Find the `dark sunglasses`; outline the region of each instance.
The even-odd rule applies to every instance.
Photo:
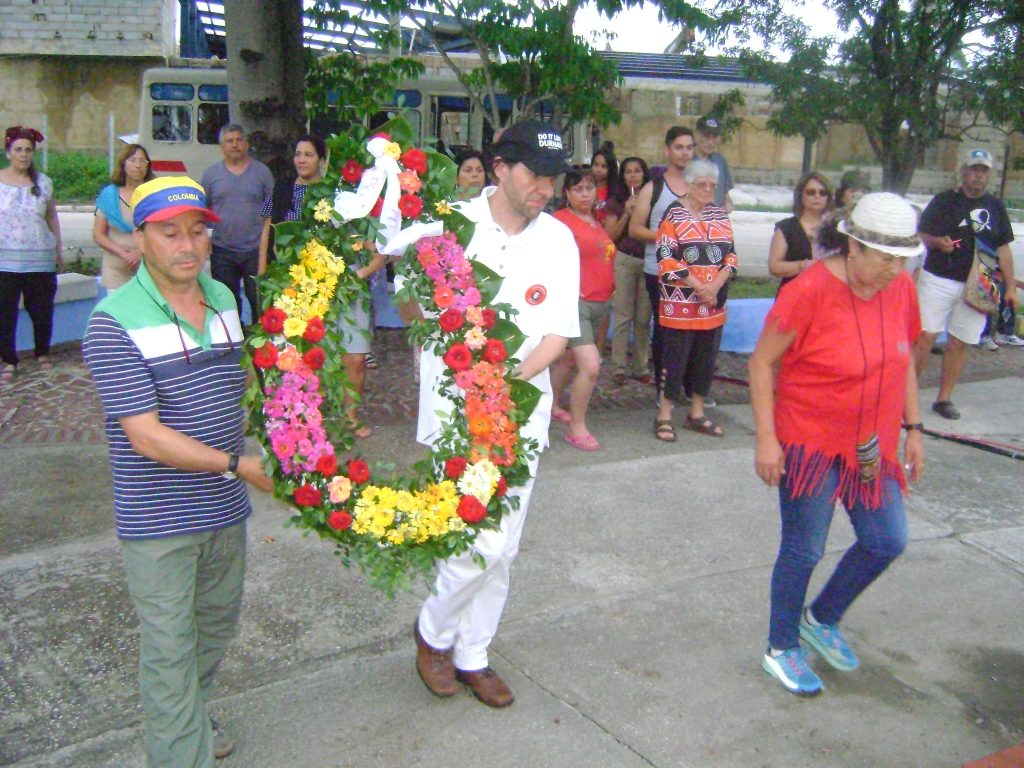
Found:
[[[828,197],[832,194],[828,190],[822,189],[804,188],[803,194],[807,196],[815,196]]]

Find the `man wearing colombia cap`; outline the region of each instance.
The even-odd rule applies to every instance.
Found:
[[[213,673],[237,627],[245,564],[245,522],[251,511],[245,481],[267,492],[273,487],[256,456],[244,456],[242,397],[246,374],[240,366],[243,339],[235,300],[229,289],[202,272],[211,249],[207,224],[219,220],[207,207],[204,189],[188,177],[163,177],[138,186],[132,198],[134,236],[144,258],[134,278],[98,304],[88,323],[83,350],[104,407],[114,489],[117,536],[121,541],[128,586],[140,623],[140,690],[145,718],[147,766],[210,766],[234,747],[206,711]]]

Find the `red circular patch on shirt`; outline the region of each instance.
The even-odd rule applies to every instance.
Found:
[[[538,305],[543,302],[546,298],[547,293],[546,289],[543,285],[537,284],[528,288],[525,295],[526,302],[531,305]]]

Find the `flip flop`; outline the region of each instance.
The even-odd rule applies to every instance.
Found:
[[[566,442],[572,446],[580,450],[591,452],[599,450],[601,447],[600,443],[589,433],[579,436],[575,436],[567,432],[564,436]]]
[[[719,425],[718,425],[705,416],[702,418],[695,418],[688,416],[683,425],[686,429],[711,436],[718,437],[724,437],[724,433]]]
[[[627,375],[623,372],[620,371],[615,373],[613,377],[613,381],[617,386],[621,386],[626,384],[627,380]]]
[[[571,415],[567,411],[561,410],[554,410],[553,408],[551,416],[552,420],[556,421],[563,424],[571,424]]]
[[[12,382],[18,373],[17,366],[10,364],[5,364],[2,371],[0,374],[0,381],[5,382]]]
[[[364,364],[366,369],[375,370],[379,368],[379,364],[373,354],[368,352],[366,354]]]
[[[662,420],[656,419],[654,422],[654,434],[657,439],[663,442],[674,442],[678,439],[671,420]]]
[[[654,376],[649,373],[644,373],[640,374],[636,374],[631,376],[632,379],[640,383],[640,384],[650,386],[655,384]]]
[[[44,356],[36,359],[39,369],[44,371],[51,370],[55,367],[51,360],[48,357]]]

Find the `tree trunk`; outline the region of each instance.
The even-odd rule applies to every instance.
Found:
[[[306,131],[304,88],[304,57],[302,45],[302,0],[224,0],[224,12],[227,37],[230,121],[241,124],[247,131],[255,156],[267,164],[276,178],[292,172],[292,143]]]
[[[810,171],[812,166],[813,152],[815,141],[805,136],[803,146],[802,169],[801,173],[804,175]]]

